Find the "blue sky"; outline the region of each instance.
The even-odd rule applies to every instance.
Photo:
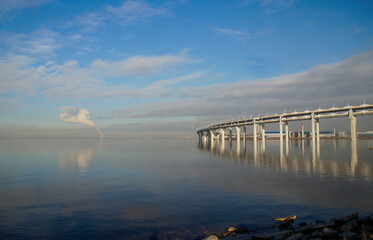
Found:
[[[217,121],[263,113],[299,109],[338,106],[352,104],[373,103],[373,2],[368,0],[322,1],[283,0],[189,1],[134,1],[0,0],[0,134],[5,137],[96,137],[97,133],[93,128],[99,127],[107,137],[161,136],[182,137],[201,125]],[[371,117],[361,120],[360,129],[365,130],[371,128]]]

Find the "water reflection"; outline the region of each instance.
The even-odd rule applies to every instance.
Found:
[[[101,143],[100,139],[98,142],[91,142],[90,145],[80,146],[77,148],[71,148],[66,151],[60,152],[59,157],[59,167],[61,171],[66,171],[75,169],[80,171],[81,172],[86,172],[89,165],[97,150]]]
[[[274,168],[284,172],[292,172],[323,175],[329,174],[335,177],[342,176],[354,177],[359,176],[372,181],[373,171],[373,162],[370,160],[368,148],[369,143],[363,140],[359,141],[341,140],[309,141],[304,140],[294,141],[268,141],[261,144],[256,141],[230,141],[227,148],[225,142],[221,140],[210,144],[209,151],[224,158],[233,160],[238,163],[244,165],[252,165],[259,168]],[[207,146],[201,142],[198,147],[205,151]],[[363,145],[359,149],[359,142]],[[359,155],[361,155],[361,160],[359,163]]]
[[[88,149],[84,149],[76,151],[78,152],[62,153],[59,158],[59,163],[60,169],[61,171],[65,171],[71,169],[77,169],[82,172],[86,172],[88,165],[95,153],[95,148],[90,148]]]

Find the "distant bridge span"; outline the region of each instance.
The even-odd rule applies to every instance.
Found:
[[[253,136],[255,142],[258,136],[257,131],[257,126],[262,125],[262,130],[261,135],[264,140],[265,136],[264,124],[275,123],[279,123],[279,132],[283,133],[283,125],[285,125],[285,134],[286,140],[288,140],[289,134],[288,122],[293,121],[311,120],[311,136],[312,140],[319,140],[320,135],[319,120],[322,119],[327,118],[348,117],[350,121],[351,140],[357,140],[356,122],[357,116],[364,115],[373,115],[373,104],[363,104],[356,106],[334,107],[327,109],[308,110],[300,112],[285,113],[266,116],[261,116],[239,120],[223,122],[221,123],[208,125],[197,129],[197,133],[199,137],[199,140],[204,141],[208,140],[211,141],[217,138],[225,139],[225,129],[229,129],[230,133],[229,133],[232,137],[232,128],[235,128],[237,133],[237,139],[241,140],[241,127],[243,130],[242,138],[246,141],[246,127],[252,125],[253,127]],[[281,134],[280,140],[283,140],[283,134]],[[302,130],[302,138],[304,137],[304,133]]]

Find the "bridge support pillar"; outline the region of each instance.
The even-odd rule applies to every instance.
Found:
[[[237,127],[235,127],[236,133],[236,139],[238,143],[240,140],[240,136],[241,138],[240,133],[240,127],[235,126]]]
[[[209,130],[208,137],[210,142],[214,141],[215,137],[215,136],[212,130]]]
[[[244,144],[246,141],[246,135],[247,131],[246,126],[243,126],[243,133],[242,131],[243,139]]]
[[[283,125],[282,127],[283,121],[282,123],[282,118],[280,115],[279,122],[279,135],[281,143],[283,140]]]
[[[304,139],[304,125],[305,124],[301,123],[301,138]]]
[[[265,136],[266,138],[265,133],[265,126],[266,125],[262,124],[262,128],[261,135],[263,141],[265,141]]]
[[[265,132],[265,126],[266,125],[262,124],[261,134],[262,142],[262,151],[264,154],[265,150],[265,139],[266,141],[265,137],[266,139]]]
[[[207,134],[204,133],[206,132],[201,132],[202,137],[202,141],[204,144],[207,140]]]
[[[286,120],[285,125],[285,134],[286,136],[285,137],[287,143],[289,140],[289,130],[288,123]]]
[[[224,141],[225,139],[225,132],[223,128],[222,128],[218,130],[220,138],[219,139],[220,141]]]
[[[312,111],[311,116],[311,137],[314,142],[315,140],[315,121],[314,114]]]
[[[356,116],[353,115],[353,112],[351,108],[349,111],[350,128],[350,132],[351,140],[356,140],[357,138],[357,129],[356,131],[357,120]]]
[[[253,129],[253,138],[254,144],[256,147],[257,139],[257,125],[255,121],[255,120],[254,118]]]
[[[233,140],[232,139],[232,128],[231,127],[227,128],[229,129],[229,141]]]
[[[320,139],[320,128],[319,119],[316,119],[315,122],[316,134],[315,132],[316,136],[316,141],[319,141]]]

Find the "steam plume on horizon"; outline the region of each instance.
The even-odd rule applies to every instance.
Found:
[[[95,127],[97,130],[101,138],[103,137],[102,133],[99,127],[91,120],[89,116],[90,112],[87,109],[70,106],[64,106],[66,107],[62,107],[59,109],[63,112],[59,115],[59,117],[62,121],[76,124],[80,124],[85,125],[91,127]]]

